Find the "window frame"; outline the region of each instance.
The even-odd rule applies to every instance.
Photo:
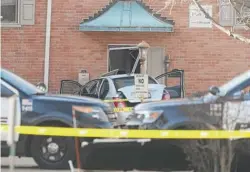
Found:
[[[93,88],[94,87],[98,87],[98,83],[101,82],[100,79],[95,79],[93,80],[92,80],[88,82],[84,85],[82,89],[83,89],[83,88],[87,90],[88,94],[93,94],[91,92]],[[88,84],[93,83],[93,82],[95,83],[90,85]]]
[[[94,80],[97,81],[91,88],[89,93],[95,95],[97,95],[98,96],[100,88],[102,81],[102,79],[98,79]],[[95,90],[92,90],[93,89]]]
[[[102,95],[102,91],[101,93],[103,86],[104,88],[105,82],[107,82],[108,90],[107,94],[103,97],[105,98],[106,97],[110,89],[109,80],[105,78],[101,81],[100,87],[98,92],[98,96],[100,99]]]
[[[244,28],[245,26],[246,25],[237,23],[237,12],[234,8],[233,6],[232,10],[233,8],[233,27],[238,28]],[[250,15],[250,10],[246,13],[249,13]]]
[[[18,97],[20,95],[19,91],[15,88],[6,82],[1,78],[0,81],[1,87],[3,85],[12,92],[15,93],[12,95],[16,94]]]
[[[219,3],[219,23],[224,27],[232,27],[234,29],[245,29],[245,25],[243,24],[241,24],[237,23],[237,12],[234,8],[234,7],[230,2],[230,0],[220,0]],[[227,8],[223,10],[225,10],[229,8],[229,10],[224,14],[223,11],[220,11],[224,8],[222,7]],[[223,15],[229,15],[231,17],[227,19],[229,20],[227,20],[225,19]],[[246,13],[249,13],[250,11],[248,12]]]
[[[1,22],[1,27],[21,27],[20,19],[21,11],[21,0],[16,0],[16,4],[17,8],[16,9],[17,21],[16,22],[4,23],[6,22]],[[2,15],[1,18],[3,17]]]

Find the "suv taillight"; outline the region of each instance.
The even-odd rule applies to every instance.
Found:
[[[162,100],[169,100],[170,99],[170,95],[168,91],[166,90],[164,90],[163,93]]]

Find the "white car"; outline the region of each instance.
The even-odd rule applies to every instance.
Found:
[[[60,94],[75,94],[83,96],[88,96],[97,98],[108,101],[112,100],[114,101],[120,99],[128,99],[124,101],[110,102],[110,105],[114,108],[119,108],[126,109],[126,107],[132,108],[137,104],[141,103],[141,99],[135,98],[135,87],[134,74],[117,74],[112,71],[112,72],[103,75],[99,78],[90,81],[83,86],[76,81],[68,80],[62,80],[61,85]],[[182,70],[175,69],[165,73],[155,78],[149,76],[148,80],[148,84],[149,94],[147,99],[144,99],[145,102],[152,101],[156,101],[167,100],[171,98],[184,98],[184,88],[183,77],[184,71]],[[111,117],[109,115],[110,121],[114,123],[114,126],[121,126],[125,125],[127,118],[132,112],[124,110],[126,111],[115,113],[115,116]],[[180,83],[177,85],[171,87],[161,84],[157,81],[163,77],[170,78],[172,77],[180,79]]]

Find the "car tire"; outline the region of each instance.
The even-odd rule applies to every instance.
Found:
[[[75,149],[74,139],[69,137],[40,136],[36,136],[32,138],[30,150],[31,150],[31,154],[35,162],[38,164],[39,168],[46,169],[69,169],[69,165],[68,161],[70,160],[74,163],[76,158]]]

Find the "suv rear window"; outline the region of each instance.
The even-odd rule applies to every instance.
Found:
[[[116,88],[116,90],[117,90],[124,87],[129,86],[133,86],[135,81],[134,80],[134,76],[131,76],[127,77],[117,78],[113,79],[114,84]],[[157,84],[157,82],[150,77],[148,79],[148,84]]]

